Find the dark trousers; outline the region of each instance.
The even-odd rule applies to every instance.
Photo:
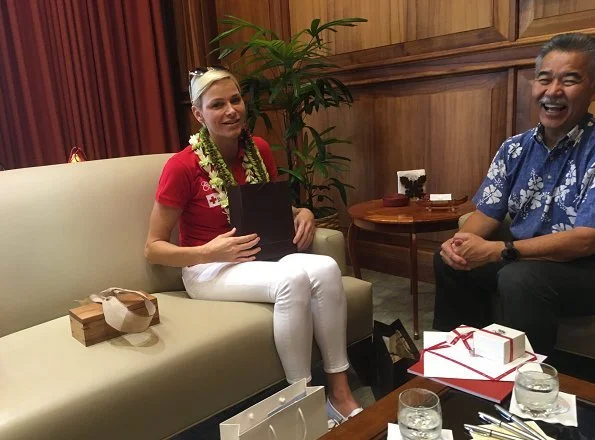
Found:
[[[483,327],[492,323],[496,323],[525,332],[536,352],[550,355],[556,342],[558,317],[589,315],[595,314],[595,256],[562,263],[539,260],[524,260],[508,264],[500,263],[492,263],[470,271],[457,271],[445,264],[437,252],[434,256],[434,265],[436,284],[435,312],[433,325],[436,330],[449,331],[461,324]]]

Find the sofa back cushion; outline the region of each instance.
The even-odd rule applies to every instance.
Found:
[[[144,245],[148,228],[148,221],[160,173],[170,154],[159,154],[12,170],[0,173],[0,337],[66,314],[70,308],[77,306],[76,300],[112,286],[144,290],[150,292],[183,290],[179,269],[149,265],[144,258]]]

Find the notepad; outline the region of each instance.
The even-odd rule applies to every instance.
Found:
[[[294,229],[290,189],[287,182],[270,182],[266,183],[249,184],[234,186],[228,189],[230,220],[231,225],[237,229],[236,236],[255,233],[261,238],[257,246],[262,249],[256,256],[256,260],[277,260],[288,254],[297,252],[297,246],[293,243]]]

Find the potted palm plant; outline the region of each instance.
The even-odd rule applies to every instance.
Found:
[[[332,75],[332,68],[337,67],[328,60],[329,43],[323,39],[323,32],[337,32],[338,27],[351,27],[368,20],[361,18],[345,18],[322,23],[320,19],[312,20],[310,27],[297,32],[287,41],[283,40],[272,30],[232,16],[227,16],[222,22],[231,27],[217,36],[212,42],[218,43],[239,31],[251,30],[251,37],[238,43],[231,43],[219,46],[219,60],[239,51],[240,56],[233,69],[240,76],[240,83],[247,102],[247,117],[251,130],[261,118],[268,130],[273,128],[268,112],[275,111],[281,113],[283,122],[283,145],[272,145],[273,148],[285,150],[288,167],[279,167],[280,174],[287,174],[291,185],[294,206],[309,208],[318,220],[332,215],[333,220],[318,222],[326,226],[338,226],[338,217],[330,191],[335,187],[343,203],[347,203],[347,188],[354,188],[339,179],[335,173],[349,170],[349,158],[332,153],[328,147],[333,144],[350,142],[333,137],[331,133],[335,127],[328,127],[320,132],[307,123],[307,117],[322,109],[352,104],[353,98],[345,84]]]

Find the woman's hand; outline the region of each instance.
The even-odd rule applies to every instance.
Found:
[[[256,234],[252,234],[234,237],[237,228],[232,228],[230,231],[219,235],[215,238],[202,246],[202,252],[206,260],[212,262],[232,262],[237,263],[251,261],[255,260],[255,255],[262,249],[256,246],[260,239]]]
[[[313,240],[316,228],[315,226],[313,213],[308,208],[296,208],[294,218],[295,235],[293,243],[297,245],[298,250],[304,250],[310,247]]]

